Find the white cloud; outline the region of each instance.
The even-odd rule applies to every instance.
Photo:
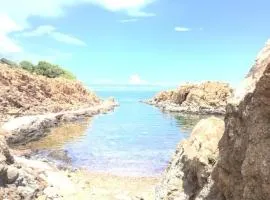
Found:
[[[157,0],[48,0],[44,1],[30,0],[10,0],[1,2],[0,13],[4,13],[13,19],[16,23],[22,25],[20,26],[26,27],[30,25],[27,22],[28,18],[32,16],[51,17],[57,17],[65,15],[64,8],[69,7],[81,4],[90,4],[98,6],[103,8],[109,11],[116,12],[118,11],[123,12],[131,16],[142,17],[146,17],[153,16],[153,13],[148,13],[143,11],[144,8]]]
[[[0,30],[0,53],[9,52],[7,53],[21,52],[22,50],[22,48],[18,45],[16,41],[15,41],[9,37],[9,33],[13,32],[14,31],[18,31],[22,28],[6,15],[0,13],[0,19],[1,23]]]
[[[0,19],[1,23],[0,30],[0,37],[1,41],[0,48],[0,52],[18,52],[22,51],[22,47],[19,46],[16,41],[13,40],[9,34],[16,31],[23,30],[30,28],[31,26],[28,21],[29,18],[33,16],[48,17],[56,17],[63,16],[65,13],[64,8],[69,7],[81,4],[90,4],[98,6],[112,12],[121,12],[125,13],[130,16],[137,17],[148,17],[153,16],[156,14],[144,12],[143,9],[150,4],[157,0],[48,0],[44,1],[30,0],[10,0],[1,2],[0,11]],[[82,41],[69,35],[63,34],[58,32],[51,34],[54,39],[71,44],[84,45]],[[41,35],[53,31],[50,26],[48,26],[38,30],[34,33],[37,36],[39,33]]]
[[[133,19],[126,19],[118,21],[121,23],[127,23],[136,22],[139,20],[135,18],[131,18]]]
[[[43,36],[47,36],[56,40],[57,41],[62,42],[68,44],[76,45],[81,46],[86,46],[86,43],[85,43],[81,40],[73,36],[56,31],[56,28],[50,25],[44,25],[38,27],[34,30],[26,32],[23,32],[21,35],[25,37],[30,37]]]
[[[65,34],[58,32],[53,32],[51,35],[51,37],[60,42],[62,42],[68,44],[76,45],[81,46],[86,46],[86,43],[79,39],[73,36]]]
[[[186,27],[175,27],[174,30],[178,32],[187,32],[191,31],[191,29]]]
[[[141,78],[138,74],[134,74],[130,76],[129,80],[129,84],[132,85],[143,85],[147,84],[147,81],[141,79]]]

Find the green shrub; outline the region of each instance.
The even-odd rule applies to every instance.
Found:
[[[34,70],[34,66],[35,68],[34,64],[30,63],[32,62],[26,61],[21,61],[20,63],[20,67],[23,69],[32,73]]]
[[[28,61],[23,61],[20,63],[20,67],[25,70],[31,73],[48,77],[49,78],[53,78],[62,77],[66,79],[75,80],[76,78],[72,73],[64,69],[57,65],[55,65],[45,61],[40,61],[36,66],[30,62]]]
[[[1,58],[0,61],[0,63],[5,64],[11,67],[18,67],[17,63],[14,62],[10,60],[5,58]]]
[[[40,61],[36,67],[35,67],[33,72],[39,75],[42,75],[50,78],[54,78],[59,77],[64,74],[64,70],[57,66],[58,65],[53,65],[45,61]]]

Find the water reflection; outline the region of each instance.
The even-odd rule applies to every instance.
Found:
[[[80,121],[81,122],[68,123],[52,129],[47,136],[38,141],[35,141],[28,144],[24,147],[29,148],[35,150],[35,149],[44,150],[60,149],[66,144],[72,142],[78,141],[84,138],[84,137],[87,133],[87,131],[86,131],[89,126],[91,119],[86,119],[88,120]]]

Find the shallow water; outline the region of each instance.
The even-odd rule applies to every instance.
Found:
[[[131,92],[97,92],[99,96],[106,97],[114,96],[120,102],[120,107],[111,113],[94,117],[91,121],[78,124],[67,125],[54,130],[55,133],[35,144],[35,148],[43,149],[52,149],[59,148],[67,150],[68,154],[72,159],[72,164],[77,167],[83,167],[95,172],[104,172],[119,175],[142,176],[156,176],[161,174],[166,167],[175,149],[178,142],[188,136],[194,126],[202,116],[185,116],[163,113],[157,108],[139,102],[139,100],[143,100],[153,96],[156,92],[140,92],[135,91]]]

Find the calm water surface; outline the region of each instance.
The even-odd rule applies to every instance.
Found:
[[[95,172],[107,172],[118,175],[153,176],[160,175],[166,167],[173,153],[178,142],[182,139],[188,136],[191,130],[198,121],[200,117],[184,116],[175,116],[171,114],[162,113],[159,109],[139,102],[139,100],[143,100],[153,96],[156,92],[131,92],[97,92],[99,96],[106,98],[107,97],[113,96],[119,101],[120,105],[114,112],[104,115],[96,116],[90,121],[88,126],[84,126],[84,128],[80,128],[80,133],[71,140],[64,140],[65,142],[60,147],[67,150],[69,155],[72,159],[73,165],[77,167],[84,167]]]

